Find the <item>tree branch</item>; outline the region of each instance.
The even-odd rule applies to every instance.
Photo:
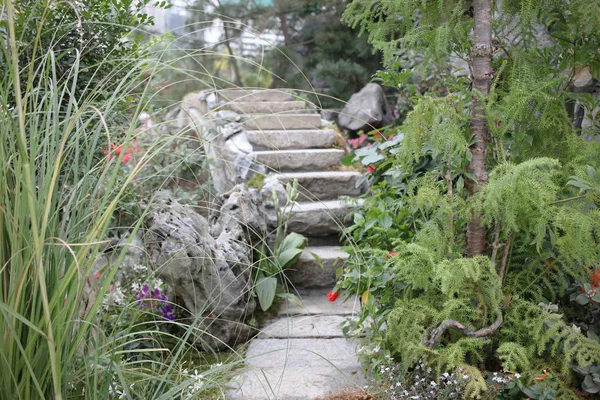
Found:
[[[506,269],[507,262],[509,253],[509,251],[513,237],[513,232],[511,231],[508,235],[507,241],[506,241],[502,256],[500,269],[498,274],[499,274],[500,279],[501,283],[502,284]]]
[[[499,329],[503,322],[503,317],[501,312],[498,312],[498,315],[493,324],[488,327],[473,331],[456,320],[444,320],[437,328],[433,329],[429,338],[425,339],[424,343],[427,348],[432,349],[443,335],[447,329],[452,328],[458,329],[460,331],[466,336],[471,337],[476,337],[481,338],[486,337],[494,333]]]

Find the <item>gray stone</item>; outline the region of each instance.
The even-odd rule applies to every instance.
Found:
[[[275,321],[264,328],[258,338],[343,338],[342,328],[342,325],[348,316],[336,315],[301,315],[303,316],[284,317]]]
[[[288,268],[285,272],[286,276],[293,285],[298,288],[317,287],[333,287],[337,281],[336,276],[336,269],[343,267],[348,256],[346,252],[341,251],[339,247],[325,246],[309,247],[304,248],[304,252],[300,256],[296,264]],[[320,265],[318,260],[320,260],[322,265]],[[318,259],[313,256],[314,253]]]
[[[255,150],[272,149],[276,150],[293,149],[322,148],[330,148],[334,143],[334,130],[325,130],[283,130],[247,131],[248,139],[255,147]]]
[[[287,203],[288,197],[286,190],[283,184],[269,175],[265,179],[264,184],[260,191],[263,203],[265,207],[272,208],[276,207],[273,197],[274,192],[278,202],[278,206],[283,206]]]
[[[275,171],[308,171],[313,170],[322,171],[333,167],[339,165],[341,159],[345,154],[343,150],[333,149],[307,149],[305,150],[260,151],[254,152],[253,157],[256,161]]]
[[[145,222],[148,227],[145,240],[150,265],[163,280],[174,290],[176,298],[181,299],[185,308],[190,311],[197,329],[190,339],[207,350],[223,348],[247,337],[251,329],[242,322],[254,311],[255,303],[251,296],[251,271],[254,238],[248,232],[264,232],[266,227],[258,201],[245,187],[240,185],[223,197],[220,212],[213,216],[210,223],[191,208],[180,204],[171,197],[168,192],[158,192],[151,203]]]
[[[358,363],[355,354],[356,344],[340,338],[330,339],[259,339],[251,342],[247,355],[249,366],[248,370],[231,381],[234,388],[227,392],[226,398],[230,400],[257,400],[274,399],[297,400],[312,400],[347,387],[362,387],[367,383],[364,377],[362,365]]]
[[[277,174],[275,177],[284,184],[297,179],[299,189],[302,195],[302,199],[317,200],[328,200],[335,199],[341,196],[358,196],[363,192],[362,188],[357,186],[362,174],[358,172],[346,171],[325,171],[321,172],[305,172]]]
[[[368,131],[391,124],[393,121],[391,110],[380,85],[373,83],[369,83],[357,93],[353,94],[346,105],[339,114],[338,123],[341,128],[351,131],[356,132],[361,130]]]
[[[217,96],[222,100],[230,102],[234,101],[251,102],[280,102],[293,100],[293,96],[291,90],[281,89],[262,89],[264,90],[257,89],[253,90],[247,89],[225,89],[217,92]]]
[[[297,203],[292,206],[290,211],[288,223],[288,230],[309,236],[325,236],[341,232],[351,221],[348,215],[352,207],[344,201],[338,200],[331,200],[316,203],[316,202]],[[277,219],[274,211],[269,211],[267,214],[269,224],[273,227],[276,223]]]
[[[321,118],[319,114],[280,114],[276,115],[270,114],[247,114],[242,117],[243,125],[250,130],[282,130],[305,129],[317,129],[321,127]]]
[[[226,103],[223,107],[241,114],[269,114],[292,113],[301,113],[314,112],[314,110],[308,107],[304,101],[288,101],[274,102],[270,101],[266,102],[248,101],[250,102],[243,101],[245,102],[236,102]]]
[[[341,296],[335,301],[330,301],[326,295],[331,288],[327,289],[322,288],[300,289],[296,293],[302,304],[299,305],[289,301],[284,302],[278,314],[284,316],[301,315],[352,315],[357,314],[360,309],[360,303],[357,297],[353,296],[345,301]]]

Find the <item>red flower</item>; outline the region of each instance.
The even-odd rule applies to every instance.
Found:
[[[95,276],[96,279],[100,278],[100,274],[98,273],[96,273]]]
[[[369,165],[367,170],[369,174],[370,173],[371,173],[375,171],[376,170],[376,166],[374,164],[370,164],[372,165]]]
[[[600,288],[600,268],[596,268],[593,274],[591,275],[590,280],[592,289],[599,288]]]
[[[386,257],[386,258],[390,258],[397,255],[399,253],[395,252],[388,252],[387,256]]]
[[[125,154],[124,155],[121,162],[126,163],[130,160],[132,154],[133,153],[129,152]]]
[[[331,291],[327,293],[327,296],[330,302],[332,302],[336,301],[337,297],[338,297],[339,293],[338,291],[332,292],[334,291]]]

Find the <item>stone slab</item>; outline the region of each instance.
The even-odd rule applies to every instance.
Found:
[[[357,343],[352,343],[342,338],[329,339],[257,339],[250,344],[247,356],[249,368],[230,383],[233,388],[226,393],[226,398],[230,400],[263,400],[268,399],[311,400],[348,387],[363,387],[366,383],[363,373],[363,368],[356,358]]]
[[[303,101],[237,101],[224,104],[222,108],[231,110],[240,114],[267,114],[294,113],[298,113],[302,114],[310,112],[316,112],[316,110],[307,107],[307,104]]]
[[[321,236],[327,236],[341,232],[351,221],[349,214],[353,206],[341,200],[330,200],[319,202],[300,202],[293,205],[289,211],[288,230],[312,237]],[[277,218],[275,211],[268,211],[267,217],[271,225],[276,224]],[[356,202],[361,203],[362,199]]]
[[[279,114],[275,115],[271,114],[247,114],[242,117],[242,122],[245,128],[249,130],[282,130],[305,129],[319,129],[321,126],[321,118],[319,114]]]
[[[341,196],[359,196],[362,192],[362,187],[357,187],[357,183],[362,176],[360,172],[344,171],[317,171],[315,172],[304,172],[277,174],[275,177],[283,184],[296,180],[298,181],[299,189],[304,199],[315,200],[327,200],[336,199]]]
[[[320,287],[333,287],[337,281],[336,276],[336,270],[344,265],[348,255],[346,252],[341,251],[339,247],[327,246],[308,246],[300,256],[296,264],[286,269],[285,274],[287,278],[293,286],[297,288]],[[321,260],[321,265],[319,262],[311,253],[315,254]]]
[[[306,150],[256,151],[250,155],[259,163],[275,171],[291,171],[289,172],[300,171],[315,170],[320,171],[329,169],[339,164],[341,159],[344,155],[343,150],[333,149],[304,149]]]
[[[341,325],[349,317],[340,315],[304,315],[300,316],[295,316],[279,318],[263,329],[258,338],[279,338],[283,339],[288,338],[342,338],[343,336]]]
[[[246,132],[249,141],[254,145],[257,150],[268,149],[280,150],[287,149],[327,148],[332,147],[334,142],[334,131],[326,129],[322,130],[282,130],[250,131]]]
[[[226,101],[261,102],[274,102],[289,101],[293,100],[293,95],[290,90],[282,89],[225,89],[217,92],[219,99]]]
[[[300,289],[297,294],[303,304],[299,305],[290,302],[284,303],[278,314],[284,316],[301,315],[342,315],[349,316],[358,313],[360,306],[358,298],[354,296],[345,301],[341,296],[334,302],[329,301],[326,294],[332,288],[326,288],[316,289]]]

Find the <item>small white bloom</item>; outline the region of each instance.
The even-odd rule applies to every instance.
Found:
[[[515,373],[515,378],[518,379],[522,376],[518,373]]]

